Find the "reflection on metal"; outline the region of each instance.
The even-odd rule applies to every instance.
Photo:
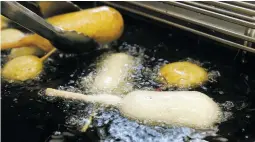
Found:
[[[60,14],[61,14],[77,11],[82,10],[79,7],[71,2],[67,1],[40,1],[38,2],[37,2],[40,8],[40,10],[42,14],[44,17],[45,18],[53,16]]]
[[[231,4],[230,4],[222,2],[210,1],[205,1],[207,2],[203,2],[209,4],[213,6],[218,6],[220,8],[228,9],[228,10],[239,13],[246,15],[253,16],[255,16],[255,12],[254,9],[247,8],[240,6],[233,4],[235,3]]]
[[[189,1],[184,2],[178,1],[170,1],[162,2],[152,1],[148,2],[144,1],[137,2],[133,1],[119,2],[111,2],[103,1],[103,3],[120,9],[161,22],[196,34],[231,46],[246,51],[255,53],[255,2],[210,2],[206,1],[200,2],[193,2]]]
[[[245,32],[245,35],[255,38],[255,29],[247,28]],[[252,43],[254,46],[254,41],[253,43],[248,41],[245,41],[244,44],[246,46],[252,47]]]

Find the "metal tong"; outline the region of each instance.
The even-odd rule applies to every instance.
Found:
[[[17,2],[6,1],[2,1],[1,4],[2,11],[2,15],[3,15],[16,23],[29,30],[49,40],[55,47],[56,48],[64,52],[69,53],[78,53],[91,52],[97,50],[99,46],[97,42],[91,38],[81,33],[77,33],[76,31],[65,31],[59,28],[53,26],[47,22],[42,18]]]

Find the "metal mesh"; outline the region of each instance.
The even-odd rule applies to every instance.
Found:
[[[255,2],[243,2],[239,1],[225,2],[207,1],[199,2],[183,1],[179,2],[175,1],[168,1],[160,2],[152,1],[148,2],[142,1],[138,2],[132,1],[128,1],[124,2],[104,2],[104,3],[124,10],[133,13],[173,26],[196,34],[225,44],[236,48],[255,53],[255,47],[254,49],[255,41]]]

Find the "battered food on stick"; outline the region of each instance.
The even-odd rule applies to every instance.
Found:
[[[107,105],[111,105],[116,107],[120,110],[121,114],[131,119],[136,120],[140,122],[145,122],[152,125],[163,124],[170,126],[182,126],[189,127],[197,129],[207,129],[213,127],[216,123],[220,122],[221,116],[221,110],[217,104],[211,98],[204,94],[196,91],[168,91],[164,92],[152,91],[135,91],[128,94],[122,98],[121,97],[109,94],[86,95],[64,91],[57,90],[49,88],[46,91],[46,95],[51,96],[61,97],[67,99],[80,100],[86,102],[98,103]]]
[[[48,18],[47,21],[54,26],[55,26],[67,31],[75,31],[79,33],[82,33],[92,38],[100,43],[108,43],[118,39],[122,34],[124,27],[124,22],[122,17],[120,13],[116,10],[110,7],[106,6],[97,7],[83,10],[77,12],[73,12],[59,15]],[[1,44],[2,48],[0,49],[4,49],[15,48],[25,46],[32,46],[41,48],[45,51],[49,51],[54,48],[52,44],[46,39],[36,34],[32,34],[21,39],[21,40],[6,44]]]

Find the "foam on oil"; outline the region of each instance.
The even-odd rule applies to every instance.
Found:
[[[217,129],[205,131],[201,131],[183,127],[175,127],[169,128],[162,126],[158,126],[154,127],[141,124],[127,119],[121,116],[117,110],[110,108],[104,108],[81,102],[66,101],[66,99],[59,107],[69,114],[66,119],[66,124],[77,126],[77,128],[80,128],[87,123],[90,115],[94,114],[95,116],[90,127],[94,127],[106,135],[99,135],[103,141],[114,141],[118,140],[125,141],[163,141],[198,141],[209,135],[215,135]],[[146,49],[137,45],[130,45],[127,43],[123,43],[119,48],[119,50],[135,57],[137,63],[131,76],[132,80],[132,88],[125,91],[129,92],[136,89],[145,90],[154,90],[160,88],[163,90],[179,90],[179,88],[164,88],[164,85],[157,81],[159,68],[164,64],[170,63],[165,59],[153,57],[146,55]],[[90,89],[90,87],[93,83],[93,78],[96,74],[96,68],[98,64],[94,61],[86,71],[90,71],[88,75],[85,76],[81,74],[78,80],[72,79],[58,88],[58,89],[87,94],[93,93]],[[235,105],[231,102],[227,102],[222,104],[221,105],[225,114],[222,119],[225,121],[231,116],[231,108]],[[209,76],[209,82],[215,82],[220,75],[219,71],[209,70],[208,68]],[[204,64],[211,64],[209,63],[205,63],[190,58],[186,58],[182,61],[189,61],[197,64],[203,67]],[[52,66],[47,66],[47,70],[56,73],[56,67]],[[60,58],[69,58],[71,55],[58,54]],[[207,91],[207,84],[200,86],[203,90]],[[50,57],[46,64],[50,65],[53,61]],[[45,73],[44,71],[41,78],[40,76],[37,80],[38,81],[42,80]],[[218,94],[224,94],[225,91],[219,90]],[[50,101],[54,101],[54,98],[46,97]],[[18,103],[19,99],[13,99],[14,103]],[[43,96],[43,91],[38,94]],[[70,74],[71,78],[75,74]],[[127,86],[131,84],[127,81],[128,82]],[[30,90],[29,86],[26,87]],[[189,90],[190,88],[184,89]],[[32,80],[31,84],[33,84]]]
[[[203,131],[193,129],[184,127],[174,127],[168,128],[163,125],[154,127],[144,124],[129,120],[120,115],[117,109],[111,108],[106,108],[99,106],[95,106],[91,104],[86,104],[81,108],[77,107],[76,112],[71,115],[66,119],[66,123],[71,125],[75,125],[80,128],[87,123],[90,115],[94,114],[93,122],[89,127],[94,127],[100,132],[99,135],[100,139],[104,141],[115,141],[119,140],[124,141],[146,141],[151,142],[160,141],[176,141],[180,142],[189,140],[190,141],[200,141],[207,136],[211,136],[216,135],[217,131],[217,127],[211,130]],[[170,62],[165,59],[152,57],[145,55],[146,49],[137,45],[130,45],[124,42],[119,48],[119,50],[135,57],[137,63],[141,63],[143,64],[138,64],[134,67],[134,71],[130,77],[132,78],[132,84],[128,84],[127,82],[126,86],[130,85],[134,86],[132,88],[125,91],[129,92],[136,89],[145,90],[154,90],[160,88],[164,88],[164,85],[157,81],[158,76],[158,72],[161,66]],[[91,85],[93,84],[93,80],[96,74],[96,68],[98,64],[96,61],[89,66],[90,71],[87,76],[81,75],[77,81],[71,80],[71,82],[75,82],[75,86],[66,85],[65,87],[61,86],[57,89],[65,90],[73,92],[77,92],[85,94],[92,94],[96,92],[95,90],[91,91]],[[215,82],[220,75],[218,71],[211,70],[207,70],[209,73],[209,82]],[[188,61],[199,65],[203,67],[204,63],[190,58],[186,58],[181,61]],[[70,107],[73,103],[77,104],[77,102],[67,101],[63,107],[67,112],[72,107]],[[227,120],[229,116],[225,114],[230,111],[224,108],[227,106],[223,104],[222,107],[225,113],[223,120]],[[188,90],[192,88],[181,89],[172,87],[163,89],[165,90]],[[207,91],[207,84],[200,86],[203,90]],[[97,61],[99,61],[105,58],[105,56],[101,56]],[[78,102],[81,104],[83,102]]]

